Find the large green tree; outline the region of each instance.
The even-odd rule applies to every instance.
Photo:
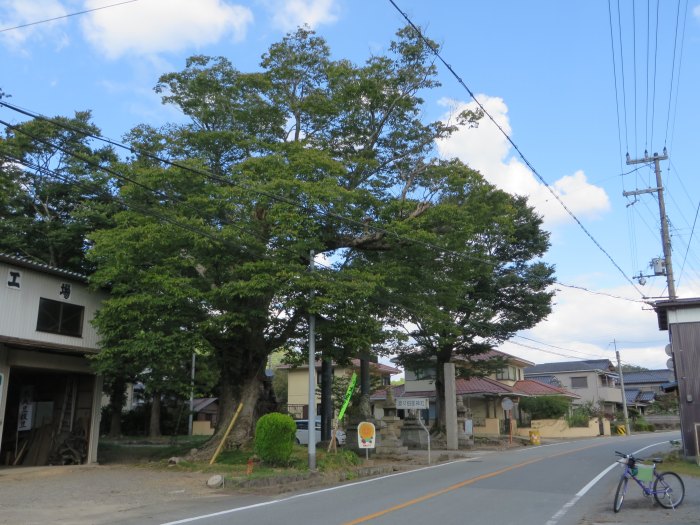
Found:
[[[433,161],[434,142],[454,130],[441,122],[423,123],[421,92],[437,86],[431,52],[412,29],[400,30],[387,55],[372,57],[362,66],[331,58],[326,42],[307,29],[300,29],[270,47],[257,72],[241,73],[225,58],[191,57],[183,71],[162,76],[156,90],[189,117],[189,123],[154,129],[141,125],[127,136],[136,154],[120,169],[129,176],[119,184],[127,208],[115,217],[117,227],[95,233],[91,259],[97,266],[95,283],[109,283],[114,293],[97,318],[106,346],[101,366],[118,367],[124,355],[147,353],[153,363],[183,362],[186,347],[206,344],[218,364],[222,430],[240,401],[244,407],[232,440],[244,442],[252,432],[262,373],[269,353],[280,348],[298,348],[304,343],[309,313],[318,316],[319,350],[341,361],[365,352],[398,348],[397,332],[406,320],[414,320],[412,301],[422,293],[433,296],[463,278],[484,279],[483,286],[516,288],[524,270],[527,220],[536,231],[540,224],[521,199],[510,199],[490,188],[482,193],[500,207],[488,217],[501,219],[500,230],[487,219],[470,215],[484,211],[489,203],[465,205],[472,189],[484,185],[479,176],[458,162]],[[324,256],[324,263],[309,272],[310,252]],[[478,272],[473,261],[447,252],[479,256]],[[440,310],[433,297],[426,314],[437,315]],[[507,257],[511,238],[514,246],[514,260]],[[460,119],[477,120],[480,115],[466,113]],[[498,271],[498,278],[483,277],[490,271]],[[492,246],[480,246],[491,235]],[[518,304],[530,307],[525,296]],[[441,275],[427,275],[429,267]],[[520,225],[505,223],[520,218]]]
[[[97,147],[88,135],[100,133],[90,120],[90,112],[76,112],[74,118],[58,117],[51,120],[34,119],[5,129],[5,138],[0,140],[0,190],[0,250],[30,258],[62,269],[88,273],[90,269],[85,260],[88,232],[108,225],[113,207],[113,192],[108,183],[108,177],[100,168],[109,166],[116,158],[110,147]]]
[[[554,268],[538,260],[548,248],[548,234],[541,229],[541,220],[523,198],[510,195],[485,182],[479,174],[455,161],[445,161],[428,170],[440,181],[441,191],[436,203],[417,220],[423,243],[381,255],[393,268],[390,287],[397,291],[394,302],[399,305],[397,316],[404,324],[409,339],[395,349],[398,361],[409,369],[434,371],[438,403],[437,426],[445,428],[445,403],[444,364],[455,362],[457,376],[466,378],[487,375],[504,365],[497,359],[484,359],[484,355],[520,330],[531,328],[550,313]]]

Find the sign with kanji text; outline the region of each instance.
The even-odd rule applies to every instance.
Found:
[[[423,410],[429,408],[429,398],[405,397],[397,397],[396,400],[396,409],[412,409]]]

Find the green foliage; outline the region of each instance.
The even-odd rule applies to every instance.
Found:
[[[641,416],[636,416],[633,421],[633,430],[636,431],[651,431],[651,432],[655,431],[655,425],[648,422],[645,418]]]
[[[289,415],[277,413],[270,413],[261,417],[257,422],[255,436],[255,453],[265,462],[271,465],[286,465],[290,459],[294,445],[294,441],[296,430],[296,425],[293,419]]]
[[[100,134],[99,129],[92,124],[90,111],[76,112],[74,118],[56,117],[50,121],[39,119],[31,120],[7,129],[5,139],[0,141],[0,245],[0,251],[24,256],[56,267],[88,274],[92,267],[86,262],[87,235],[94,229],[108,227],[112,224],[111,215],[117,209],[107,176],[100,168],[111,166],[116,158],[110,147],[95,148],[86,134]]]
[[[567,415],[566,420],[569,427],[589,427],[589,422],[591,417],[589,409],[585,407],[577,407],[570,413],[572,414]]]
[[[539,396],[537,397],[530,397],[522,398],[519,404],[520,408],[529,414],[532,419],[557,419],[562,417],[568,412],[570,405],[569,399],[561,396]]]
[[[678,395],[674,392],[670,392],[672,393],[657,394],[654,403],[648,407],[647,412],[649,414],[678,414],[679,409],[678,402]]]
[[[318,466],[319,470],[327,472],[328,471],[338,470],[361,464],[362,460],[354,451],[347,449],[342,449],[334,453],[326,453],[318,462]]]

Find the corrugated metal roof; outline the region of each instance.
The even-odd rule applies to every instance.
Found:
[[[44,273],[69,278],[81,282],[87,283],[89,279],[85,275],[75,272],[60,269],[40,262],[34,261],[28,258],[4,253],[0,253],[0,262],[4,262],[8,264],[31,269]]]

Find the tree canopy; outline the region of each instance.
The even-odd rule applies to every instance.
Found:
[[[211,356],[219,375],[218,394],[224,423],[238,401],[245,405],[233,440],[244,441],[252,432],[260,391],[258,380],[272,351],[283,349],[293,353],[305,345],[310,313],[318,318],[318,352],[325,357],[344,362],[360,354],[394,353],[411,366],[439,365],[460,357],[469,360],[521,330],[532,326],[549,313],[553,268],[537,260],[548,248],[548,236],[541,228],[541,221],[524,198],[511,196],[488,184],[480,174],[457,160],[437,158],[434,144],[457,128],[441,122],[423,122],[424,93],[439,86],[430,48],[411,27],[400,30],[386,55],[370,57],[363,65],[332,59],[327,42],[308,29],[302,27],[271,46],[261,58],[259,71],[241,72],[225,57],[192,56],[181,71],[162,75],[155,89],[187,118],[184,123],[135,127],[124,137],[132,153],[118,160],[101,149],[83,153],[97,158],[85,166],[69,155],[62,159],[74,177],[88,172],[101,190],[88,198],[114,197],[113,216],[75,232],[81,254],[88,250],[87,264],[94,286],[107,287],[112,293],[95,319],[104,347],[97,364],[105,374],[127,374],[143,378],[155,394],[185,379],[192,350]],[[475,123],[483,115],[466,111],[456,118],[456,124]],[[71,143],[80,151],[83,139],[73,138]],[[109,171],[99,170],[100,162],[109,162]],[[3,203],[4,209],[15,210],[20,205]],[[27,154],[49,154],[26,147]],[[72,221],[59,230],[71,233]],[[67,133],[52,127],[43,133]],[[480,373],[476,359],[471,373]]]

